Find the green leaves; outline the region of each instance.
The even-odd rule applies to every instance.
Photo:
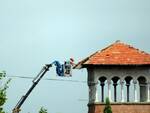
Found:
[[[40,113],[48,113],[47,109],[46,109],[43,107],[42,106],[39,112]]]
[[[1,79],[6,76],[6,72],[4,71],[0,71],[0,79]]]
[[[109,99],[107,96],[106,101],[105,107],[103,113],[112,113],[112,111]]]
[[[5,85],[0,86],[0,113],[6,113],[3,111],[3,107],[2,107],[6,101],[7,99],[6,95],[6,91],[8,87],[8,85],[11,79],[10,79],[6,81],[7,82],[3,84]],[[5,71],[1,71],[0,74],[0,83],[2,80],[2,78],[3,80],[6,75],[6,72]]]

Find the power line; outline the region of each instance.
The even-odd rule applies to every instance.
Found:
[[[55,81],[64,82],[68,82],[81,83],[87,83],[87,81],[73,80],[68,80],[60,79],[46,78],[41,79],[44,80]],[[36,77],[23,76],[7,76],[5,77],[15,78],[28,79],[32,79],[32,80]],[[147,86],[147,84],[138,84],[141,86]],[[90,83],[94,83],[96,82],[90,81],[88,82]]]
[[[82,83],[87,83],[87,81],[83,81],[75,80],[69,80],[59,79],[45,78],[41,79],[43,80],[47,80],[56,81],[60,81],[69,82]],[[21,76],[7,76],[5,77],[15,78],[28,79],[34,79],[35,77]]]

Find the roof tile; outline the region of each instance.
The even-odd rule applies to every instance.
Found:
[[[143,51],[140,51],[140,50],[133,47],[129,45],[123,43],[119,41],[118,41],[113,44],[99,51],[98,51],[92,55],[79,62],[75,67],[76,68],[81,68],[83,64],[84,65],[150,65],[150,54],[147,53]]]

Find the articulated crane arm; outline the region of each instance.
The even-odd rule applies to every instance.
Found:
[[[70,58],[70,61],[65,61],[64,64],[61,65],[58,61],[54,61],[54,62],[50,64],[46,64],[39,73],[33,80],[32,82],[33,82],[32,86],[30,88],[24,96],[22,96],[22,97],[16,105],[13,110],[12,113],[18,113],[22,110],[20,109],[22,105],[25,101],[32,91],[42,78],[45,74],[48,70],[49,72],[49,68],[52,67],[53,63],[56,67],[56,72],[58,76],[64,76],[68,77],[72,75],[71,72],[71,67],[72,67],[74,63],[73,64],[73,59]]]
[[[16,105],[12,112],[13,113],[18,113],[22,110],[20,109],[22,105],[25,101],[29,95],[35,87],[39,82],[43,76],[44,76],[47,71],[49,71],[49,68],[52,67],[52,64],[46,64],[42,69],[38,75],[36,76],[32,82],[33,82],[32,86],[30,88],[24,96],[22,96],[22,97]]]

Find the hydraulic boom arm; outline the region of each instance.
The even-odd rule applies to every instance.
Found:
[[[30,88],[24,96],[22,96],[22,97],[16,105],[15,108],[14,108],[12,113],[18,113],[22,110],[20,109],[22,105],[25,101],[29,95],[38,83],[45,74],[48,70],[49,72],[49,68],[52,67],[52,64],[46,64],[42,69],[38,75],[36,76],[32,82],[33,82],[32,86]]]
[[[71,75],[71,68],[73,64],[73,59],[70,59],[70,61],[65,61],[64,64],[61,65],[58,61],[54,61],[54,62],[50,64],[46,64],[39,73],[33,80],[32,82],[33,82],[32,86],[30,88],[24,96],[22,96],[22,97],[16,105],[13,110],[12,113],[18,113],[22,110],[20,109],[22,105],[25,101],[32,91],[42,78],[45,74],[48,70],[49,72],[49,68],[52,67],[53,63],[56,67],[56,72],[58,76],[63,76],[70,77]]]

